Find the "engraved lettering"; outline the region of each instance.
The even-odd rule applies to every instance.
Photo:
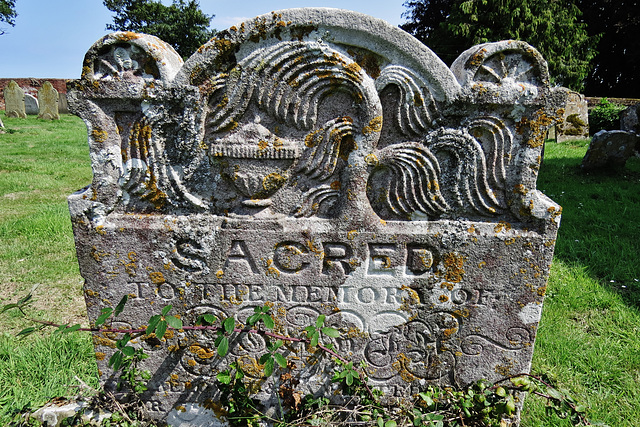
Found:
[[[398,289],[393,287],[384,288],[386,289],[386,299],[383,301],[388,304],[401,304],[402,302],[402,298],[397,295]]]
[[[224,266],[224,270],[235,269],[241,265],[241,269],[248,273],[258,274],[259,272],[255,262],[250,253],[244,241],[240,240],[235,240],[231,242],[231,247]]]
[[[165,282],[157,286],[157,293],[162,299],[169,300],[175,298],[175,290],[174,286]]]
[[[349,245],[342,243],[336,243],[332,242],[323,244],[324,250],[324,255],[322,271],[323,274],[329,275],[333,272],[337,272],[341,276],[349,275],[353,272],[354,268],[348,261],[352,256],[352,251]]]
[[[305,255],[308,254],[308,250],[302,244],[294,242],[281,242],[276,246],[273,260],[276,268],[282,272],[291,273],[299,272],[307,267],[311,263],[305,260]]]
[[[369,259],[367,271],[368,275],[393,275],[394,271],[391,260],[396,253],[396,245],[390,244],[381,244],[369,243]]]
[[[371,288],[362,288],[358,290],[357,297],[358,301],[362,303],[367,303],[367,304],[379,301],[379,294],[375,289]]]
[[[431,269],[434,260],[433,253],[427,248],[409,245],[407,248],[406,269],[406,275],[422,275]]]

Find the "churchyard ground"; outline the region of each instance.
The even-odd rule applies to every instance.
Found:
[[[640,159],[632,158],[621,173],[614,175],[585,175],[578,168],[588,145],[587,141],[558,144],[548,143],[537,187],[563,207],[563,214],[533,361],[533,373],[545,377],[561,388],[569,390],[579,402],[589,407],[588,418],[614,426],[633,426],[640,417],[640,338],[640,265],[637,261],[640,250]],[[89,184],[91,177],[85,127],[81,120],[65,114],[60,121],[6,118],[2,112],[7,133],[0,135],[0,306],[9,303],[35,289],[34,313],[40,318],[71,324],[86,321],[81,279],[78,270],[66,199],[69,194]],[[89,336],[82,335],[51,339],[50,330],[23,340],[14,337],[15,333],[27,326],[19,316],[0,317],[0,425],[6,425],[14,414],[25,408],[37,408],[52,397],[77,394],[78,377],[93,387],[98,383]],[[569,422],[546,416],[544,400],[527,398],[523,414],[522,426],[569,426]]]

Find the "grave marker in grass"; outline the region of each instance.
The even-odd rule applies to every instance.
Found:
[[[281,366],[281,356],[292,362],[301,393],[331,392],[332,363],[306,344],[282,346],[264,334],[237,334],[237,330],[262,322],[280,336],[299,337],[330,347],[356,364],[364,361],[371,385],[380,387],[388,397],[408,398],[429,383],[463,386],[482,378],[490,381],[529,370],[561,209],[535,188],[545,130],[556,120],[563,94],[550,90],[546,62],[524,42],[510,41],[480,45],[463,53],[450,69],[415,38],[382,21],[353,12],[322,8],[287,10],[261,16],[220,33],[183,64],[173,49],[153,36],[119,32],[101,38],[86,54],[82,79],[69,85],[69,106],[87,123],[94,176],[92,185],[68,198],[90,319],[98,319],[126,294],[129,302],[112,326],[148,329],[136,343],[150,355],[139,365],[152,373],[143,396],[153,417],[187,425],[222,417],[216,378],[228,376],[231,365],[243,369],[243,379],[264,409],[277,405],[278,382],[262,375]],[[119,377],[107,362],[119,344],[111,334],[95,334],[96,350],[107,357],[98,362],[104,387],[115,388]],[[221,330],[181,329],[167,315],[184,325],[217,321]]]

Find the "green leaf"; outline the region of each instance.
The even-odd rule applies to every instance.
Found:
[[[123,354],[130,357],[134,355],[135,354],[135,350],[133,347],[129,346],[126,346],[121,349],[121,350]]]
[[[161,339],[163,338],[166,331],[168,325],[166,320],[163,320],[159,321],[155,332],[156,336],[156,338]]]
[[[33,327],[29,327],[22,330],[16,335],[17,337],[22,336],[26,336],[32,333],[37,329]]]
[[[161,319],[161,315],[155,315],[150,318],[148,327],[147,328],[145,334],[149,335],[154,332],[157,326]]]
[[[233,332],[235,327],[235,320],[233,317],[229,317],[223,322],[223,326],[226,333],[229,334]]]
[[[275,367],[274,360],[272,357],[269,357],[266,361],[265,366],[264,373],[266,377],[267,377],[271,376],[274,370],[274,365]]]
[[[397,427],[397,425],[396,421],[392,420],[388,420],[384,425],[384,427]]]
[[[118,351],[113,354],[109,360],[109,363],[108,363],[110,367],[114,367],[112,368],[117,371],[120,367],[122,362],[123,353],[119,351]]]
[[[127,302],[129,297],[128,295],[124,295],[118,304],[115,309],[114,316],[115,317],[117,317],[124,309],[125,305]]]
[[[278,339],[275,344],[274,346],[274,350],[276,350],[283,346],[283,340],[279,339]]]
[[[30,292],[28,295],[20,299],[17,303],[17,305],[23,305],[30,301],[32,299],[32,295]]]
[[[76,324],[70,327],[69,327],[62,331],[62,333],[67,333],[74,332],[80,329],[81,326],[78,324]]]
[[[230,384],[231,380],[231,376],[229,371],[227,370],[226,370],[217,374],[216,377],[219,382],[223,384]]]
[[[11,303],[13,304],[8,304],[3,307],[1,311],[0,309],[0,314],[4,313],[4,312],[13,308],[19,307],[19,304]]]
[[[277,364],[283,369],[287,367],[287,361],[285,357],[282,354],[278,353],[274,353],[274,358]]]
[[[332,338],[337,338],[340,336],[340,332],[337,330],[333,328],[329,327],[324,327],[323,326],[322,331],[323,334]]]
[[[227,352],[228,352],[229,344],[228,338],[226,336],[222,336],[220,341],[217,347],[218,354],[221,358],[222,357],[226,356]]]
[[[308,326],[304,329],[306,332],[307,338],[311,338],[312,336],[316,331],[316,330],[315,326]]]
[[[382,417],[378,417],[377,420],[377,426],[380,427],[384,427],[384,421]]]
[[[320,328],[321,328],[324,323],[325,317],[327,316],[323,315],[319,315],[316,321],[315,327],[319,329]]]
[[[313,348],[314,347],[318,345],[319,337],[319,332],[317,331],[315,331],[311,338],[310,344]]]
[[[266,328],[269,329],[273,329],[275,325],[275,323],[272,317],[267,314],[262,314],[261,317],[262,321],[263,321]]]
[[[161,311],[162,316],[166,316],[171,309],[172,309],[172,305],[167,305],[162,309],[162,313]]]
[[[353,376],[348,372],[345,378],[347,386],[351,386],[353,382]]]
[[[250,326],[254,326],[260,318],[261,314],[259,313],[258,313],[251,315],[247,320],[247,324]]]
[[[269,357],[270,359],[271,355],[270,353],[265,353],[260,357],[259,362],[260,364],[264,365],[268,359]]]
[[[102,313],[98,318],[95,323],[96,327],[101,325],[112,315],[110,314],[114,311],[110,308],[109,307],[102,309]]]
[[[203,318],[205,322],[211,324],[215,323],[217,319],[214,315],[207,313],[208,314],[204,314]]]
[[[182,325],[182,320],[174,316],[167,316],[165,319],[169,326],[175,329],[181,329],[183,324]]]

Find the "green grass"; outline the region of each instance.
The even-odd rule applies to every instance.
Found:
[[[589,407],[588,415],[591,420],[607,423],[612,427],[636,425],[640,415],[640,298],[640,231],[640,159],[631,159],[624,171],[616,175],[582,173],[578,167],[586,150],[586,143],[548,144],[537,187],[564,207],[545,304],[533,361],[533,373],[545,376]],[[31,117],[25,120],[2,118],[9,133],[0,135],[0,305],[23,295],[36,285],[37,309],[45,319],[76,323],[84,314],[84,303],[66,202],[67,195],[90,183],[91,178],[85,126],[74,116],[64,116],[60,122],[41,121]],[[74,374],[91,385],[97,384],[91,346],[87,336],[57,338],[53,341],[47,336],[33,336],[24,342],[0,333],[0,425],[5,425],[9,415],[27,406],[37,407],[51,397],[73,393]],[[544,415],[544,401],[530,396],[525,403],[522,426],[570,426],[566,421]],[[17,316],[0,316],[0,331],[14,332],[26,326]]]
[[[588,415],[591,420],[605,423],[611,426],[636,426],[640,415],[640,297],[640,231],[640,159],[630,159],[625,169],[617,174],[584,174],[579,167],[588,142],[569,144],[548,143],[537,187],[563,206],[563,215],[550,276],[547,296],[539,329],[533,363],[533,373],[550,377],[589,408]],[[570,426],[569,422],[545,416],[543,400],[528,397],[523,414],[523,426]]]

